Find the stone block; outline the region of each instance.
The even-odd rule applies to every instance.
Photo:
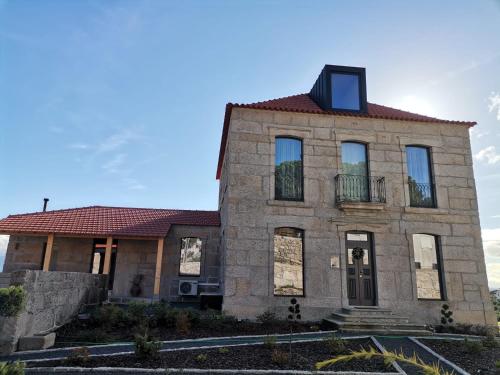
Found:
[[[49,333],[49,334],[37,336],[27,336],[19,338],[18,347],[18,351],[37,350],[44,349],[52,347],[55,342],[56,333]]]

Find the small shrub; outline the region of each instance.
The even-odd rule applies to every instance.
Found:
[[[336,355],[341,353],[345,351],[345,341],[342,339],[334,335],[324,339],[324,341],[331,353],[332,354]]]
[[[277,338],[274,336],[267,336],[264,340],[264,346],[269,349],[273,349],[276,345]]]
[[[481,343],[483,347],[488,348],[495,348],[499,347],[499,344],[497,340],[496,339],[494,334],[489,333],[485,338],[481,340]]]
[[[289,353],[286,352],[282,350],[276,349],[274,349],[271,355],[271,361],[275,364],[279,366],[283,366],[287,364],[289,361],[290,357]]]
[[[222,347],[218,349],[218,352],[221,354],[225,354],[229,353],[229,349],[225,347]]]
[[[207,328],[215,331],[217,330],[221,330],[225,327],[229,325],[233,325],[237,323],[237,319],[235,317],[226,315],[222,313],[214,312],[200,316],[200,325]]]
[[[200,354],[195,357],[195,359],[196,361],[202,363],[202,362],[206,362],[208,358],[209,357],[205,354]]]
[[[168,326],[167,319],[168,319],[170,310],[172,310],[170,306],[166,303],[162,302],[156,302],[152,304],[151,303],[150,308],[151,312],[150,325],[155,326]],[[173,319],[169,322],[171,327],[173,327],[175,323],[175,319]]]
[[[188,335],[191,331],[191,321],[187,312],[183,311],[179,313],[178,314],[176,320],[176,332],[181,335]]]
[[[26,304],[27,296],[26,292],[22,286],[11,286],[6,288],[0,288],[0,316],[8,316],[6,317],[16,316],[23,310]]]
[[[92,317],[95,324],[99,326],[103,326],[109,328],[122,328],[128,326],[130,322],[129,321],[127,314],[124,309],[116,305],[111,304],[107,304],[95,310]]]
[[[276,323],[278,320],[276,313],[270,310],[266,310],[261,314],[256,316],[257,321],[258,321],[263,324],[268,325],[270,325]]]
[[[159,354],[161,347],[161,342],[149,338],[147,332],[143,335],[136,335],[134,340],[135,350],[135,354],[138,358],[145,359],[150,359],[157,358]]]
[[[500,360],[499,360],[495,362],[495,367],[498,369],[500,369]]]
[[[17,361],[13,362],[0,362],[0,375],[24,375],[25,373],[25,364],[21,362]]]
[[[187,309],[183,310],[187,315],[190,323],[192,324],[190,325],[195,325],[199,324],[200,320],[200,315],[199,311],[195,310],[190,308],[191,309]]]
[[[90,357],[90,353],[87,347],[80,347],[82,348],[77,348],[73,349],[66,359],[64,361],[65,364],[69,366],[82,366],[86,363],[87,363]]]
[[[482,343],[479,341],[475,341],[469,340],[466,338],[465,337],[463,344],[465,348],[468,353],[475,354],[479,353],[484,349]]]
[[[146,311],[148,307],[148,303],[142,302],[133,301],[128,304],[127,310],[128,318],[131,322],[138,324],[136,323],[143,323],[149,320],[147,316]]]
[[[448,305],[447,304],[443,304],[440,313],[441,311],[441,324],[445,325],[452,324],[454,320],[450,317],[453,315],[453,312],[450,310]]]

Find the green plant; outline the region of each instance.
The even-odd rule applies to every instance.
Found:
[[[77,348],[73,349],[66,359],[64,361],[66,365],[71,366],[82,366],[86,363],[87,363],[90,357],[90,353],[87,347],[80,347],[82,348]]]
[[[225,354],[229,353],[229,349],[225,347],[222,347],[218,349],[218,352],[221,354]]]
[[[500,369],[500,360],[499,360],[495,362],[495,367],[498,369]]]
[[[415,354],[411,357],[406,356],[402,353],[388,352],[381,353],[372,348],[369,350],[363,349],[359,351],[355,351],[348,354],[340,355],[334,358],[316,363],[316,369],[320,369],[342,362],[346,362],[357,359],[367,360],[369,361],[374,358],[379,358],[383,359],[385,364],[389,365],[395,362],[410,364],[422,370],[423,374],[428,375],[451,375],[451,373],[442,370],[437,364],[429,365],[426,364],[419,358]]]
[[[0,375],[24,375],[25,373],[25,364],[21,362],[17,361],[13,362],[0,362]]]
[[[291,359],[292,355],[292,340],[293,328],[294,324],[296,324],[298,320],[301,320],[300,306],[295,297],[290,300],[290,305],[288,309],[289,313],[287,318],[290,323],[289,347],[289,356]]]
[[[157,358],[161,347],[161,342],[155,340],[150,338],[147,332],[143,335],[136,335],[134,340],[135,350],[135,354],[138,358],[147,359]]]
[[[490,332],[491,333],[487,334],[485,338],[481,340],[481,343],[483,347],[488,348],[496,348],[500,346],[498,341],[496,339],[494,334]]]
[[[149,305],[148,303],[142,302],[133,301],[128,304],[127,310],[128,318],[131,322],[138,324],[136,323],[142,323],[147,322],[150,320],[147,316],[146,311]]]
[[[176,332],[179,334],[184,335],[188,335],[191,331],[191,321],[187,312],[186,311],[182,311],[177,315],[176,322]]]
[[[266,348],[271,349],[275,347],[276,345],[277,338],[274,336],[268,336],[264,339],[264,343],[263,343]]]
[[[150,324],[152,326],[164,326],[168,325],[167,320],[171,307],[167,303],[163,302],[155,302],[150,305],[150,313],[151,311]],[[170,323],[172,328],[175,322],[175,321],[173,318]]]
[[[265,325],[270,325],[276,323],[278,320],[276,313],[270,310],[266,310],[261,314],[256,316],[257,321]]]
[[[0,316],[8,316],[6,317],[17,316],[25,307],[27,298],[27,294],[22,286],[12,286],[5,288],[0,288]]]
[[[130,322],[127,314],[125,310],[117,305],[111,304],[106,304],[95,310],[92,316],[94,323],[98,326],[103,326],[107,328],[122,328],[128,326]]]
[[[198,354],[195,358],[196,361],[199,362],[203,362],[207,361],[208,357],[206,354]]]
[[[282,366],[288,363],[290,359],[290,354],[282,350],[276,349],[274,349],[271,355],[271,361],[275,364],[279,366]]]
[[[335,335],[332,335],[324,339],[325,344],[326,344],[332,354],[336,355],[341,353],[345,351],[345,341]]]
[[[441,310],[440,309],[441,317],[441,324],[446,325],[448,324],[452,324],[454,320],[450,317],[453,315],[453,312],[450,310],[448,305],[447,304],[443,304]]]
[[[481,342],[479,341],[469,340],[466,338],[465,337],[463,344],[465,348],[468,353],[476,354],[481,352],[484,348]]]

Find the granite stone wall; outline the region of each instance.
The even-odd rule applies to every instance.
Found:
[[[300,298],[304,319],[322,318],[339,308],[347,305],[345,244],[346,232],[355,230],[371,232],[374,240],[376,297],[377,305],[411,317],[416,322],[437,323],[442,301],[418,301],[412,237],[415,232],[438,235],[442,255],[445,284],[445,299],[453,311],[457,322],[472,323],[494,323],[494,313],[489,297],[479,221],[468,128],[462,125],[412,122],[233,108],[221,180],[219,200],[222,226],[222,248],[224,252],[224,308],[229,314],[251,318],[268,308],[284,313],[289,298],[273,296],[273,233],[277,227],[296,227],[304,230],[305,298]],[[379,205],[374,204],[340,207],[335,202],[334,177],[341,172],[341,144],[344,140],[367,143],[370,175],[385,177],[387,203]],[[293,136],[303,139],[304,177],[304,202],[274,200],[274,142],[276,136]],[[421,145],[430,147],[438,208],[410,208],[405,145]],[[340,257],[340,267],[331,267],[331,257]]]
[[[21,285],[27,293],[27,302],[24,311],[16,317],[0,317],[0,353],[7,353],[15,351],[19,337],[38,335],[48,333],[65,323],[77,314],[83,304],[98,304],[107,297],[106,288],[106,277],[102,275],[95,275],[86,273],[66,272],[48,272],[29,270],[11,272],[10,277],[10,285]]]

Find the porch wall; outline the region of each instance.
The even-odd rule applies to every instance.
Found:
[[[11,272],[21,270],[40,270],[42,267],[42,261],[43,243],[47,241],[47,236],[21,236],[11,235],[9,241],[3,268],[3,272]]]

